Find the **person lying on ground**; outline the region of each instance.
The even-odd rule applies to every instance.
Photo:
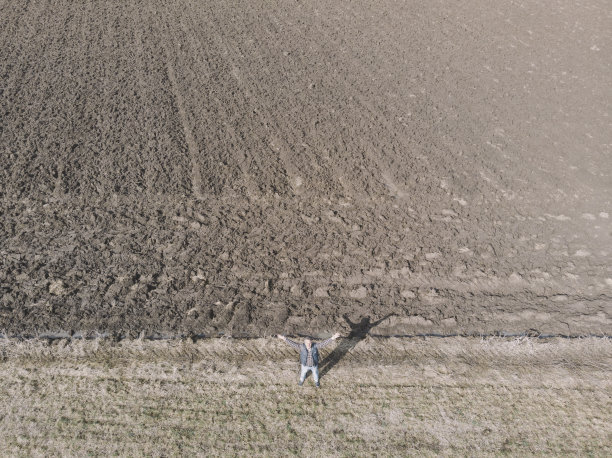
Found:
[[[320,387],[319,380],[319,350],[338,338],[341,334],[337,333],[330,338],[320,343],[315,343],[309,338],[304,338],[304,343],[300,344],[289,339],[285,336],[279,334],[277,337],[297,349],[300,353],[300,358],[301,368],[300,379],[297,385],[302,386],[305,379],[309,371],[312,371],[314,381],[316,387]]]

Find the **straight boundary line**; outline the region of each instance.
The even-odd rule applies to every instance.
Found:
[[[59,332],[55,333],[43,332],[36,334],[16,334],[0,333],[0,340],[8,339],[29,340],[84,340],[107,339],[116,341],[131,340],[163,341],[182,340],[190,339],[195,340],[230,339],[235,340],[252,340],[275,336],[275,334],[258,336],[232,336],[224,333],[212,334],[171,334],[155,333],[146,335],[142,333],[135,338],[125,334],[115,334],[107,332],[94,332],[88,333],[75,333]],[[402,338],[408,339],[421,338],[433,338],[440,339],[461,337],[468,338],[521,338],[550,339],[559,338],[571,340],[589,338],[612,339],[612,334],[591,334],[575,335],[553,334],[539,334],[527,332],[498,332],[496,333],[454,333],[446,334],[428,333],[384,335],[367,333],[367,336],[379,339]],[[299,337],[306,337],[306,334],[294,334]]]

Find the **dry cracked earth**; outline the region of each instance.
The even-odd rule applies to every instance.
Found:
[[[322,334],[366,328],[376,335],[522,333],[571,335],[612,334],[612,10],[607,0],[568,1],[467,1],[213,0],[38,1],[0,0],[0,328],[5,333],[86,332],[260,336],[277,332]]]

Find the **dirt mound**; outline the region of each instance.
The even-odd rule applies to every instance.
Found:
[[[524,332],[555,334],[612,333],[611,133],[609,116],[612,102],[607,82],[612,42],[605,2],[554,9],[531,1],[520,6],[482,2],[409,4],[360,2],[165,2],[132,0],[118,3],[8,1],[1,7],[0,70],[2,107],[0,145],[0,327],[9,332],[96,330],[137,334],[141,331],[249,335],[277,332],[327,332],[365,317],[374,321],[394,313],[376,328],[381,334]]]

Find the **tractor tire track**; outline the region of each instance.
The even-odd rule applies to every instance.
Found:
[[[198,160],[201,153],[199,146],[194,137],[185,108],[185,104],[180,90],[171,56],[175,55],[178,48],[176,39],[172,33],[170,24],[166,24],[158,28],[168,39],[162,41],[163,48],[168,77],[171,85],[171,91],[174,97],[178,114],[183,130],[184,137],[191,163],[191,171],[192,193],[195,198],[201,200],[205,198],[202,192],[202,178]],[[169,41],[175,51],[171,54],[169,48],[164,41]]]

